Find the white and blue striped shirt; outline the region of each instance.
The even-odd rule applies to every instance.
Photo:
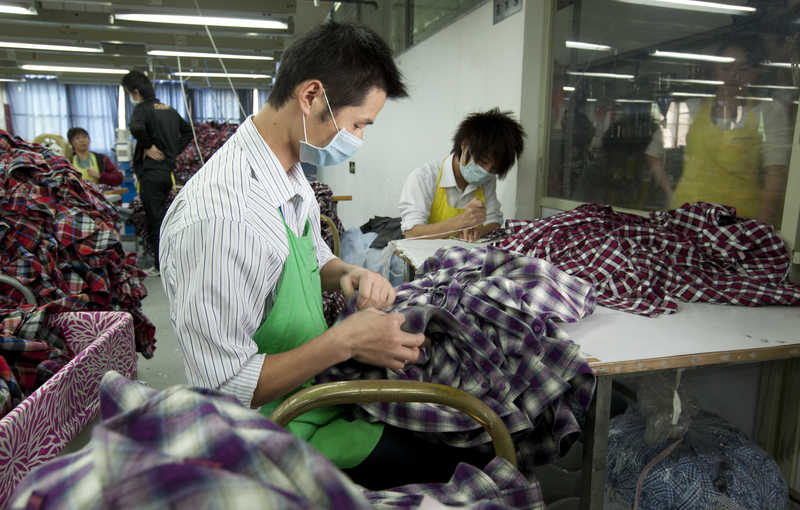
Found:
[[[275,290],[289,251],[285,228],[278,208],[282,208],[287,224],[297,235],[301,235],[307,217],[310,221],[320,269],[335,256],[321,238],[319,205],[299,163],[286,172],[249,117],[237,131],[189,181],[180,192],[167,212],[160,233],[160,259],[162,283],[170,304],[170,317],[183,353],[188,384],[216,389],[233,395],[248,407],[251,403],[264,360],[252,338],[263,319],[265,303]]]

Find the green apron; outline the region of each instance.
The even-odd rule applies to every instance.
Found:
[[[307,219],[302,237],[298,238],[283,220],[288,239],[289,251],[276,292],[273,306],[253,337],[258,347],[258,352],[269,355],[288,351],[301,345],[324,332],[327,328],[323,312],[320,274],[313,240]],[[288,431],[308,442],[340,468],[351,468],[357,466],[370,454],[377,444],[383,431],[383,424],[373,424],[360,419],[348,420],[348,407],[332,406],[314,410],[304,414],[288,424]],[[267,416],[291,394],[313,384],[313,377],[296,390],[262,406],[259,411]]]

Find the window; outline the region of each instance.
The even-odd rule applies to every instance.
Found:
[[[556,199],[609,204],[617,207],[644,210],[676,207],[686,202],[705,201],[735,206],[739,215],[780,225],[786,185],[799,84],[793,81],[788,58],[799,49],[787,43],[797,27],[782,2],[766,1],[737,2],[752,10],[736,14],[657,7],[633,0],[565,1],[559,2],[553,23],[553,88],[549,154],[544,205],[553,207]]]

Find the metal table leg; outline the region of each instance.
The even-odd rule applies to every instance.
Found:
[[[584,431],[583,478],[583,486],[580,509],[585,510],[602,510],[604,504],[608,443],[612,381],[612,375],[597,376],[597,383],[596,392],[586,420]]]

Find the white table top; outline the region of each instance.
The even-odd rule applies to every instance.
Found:
[[[413,266],[415,270],[421,267],[424,261],[435,253],[439,248],[458,246],[469,248],[484,246],[489,243],[475,243],[452,239],[399,239],[391,242],[394,247],[395,253],[399,254],[406,258]]]
[[[579,344],[595,370],[600,372],[617,373],[670,368],[800,357],[800,307],[748,307],[700,303],[680,303],[678,313],[652,318],[644,317],[599,306],[593,314],[576,323],[561,325],[574,341]]]

